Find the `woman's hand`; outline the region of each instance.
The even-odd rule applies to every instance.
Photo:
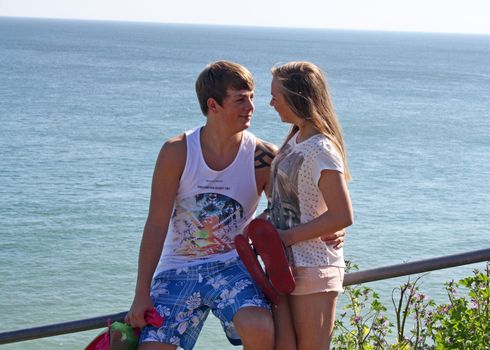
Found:
[[[345,239],[346,232],[344,229],[333,233],[325,234],[319,237],[327,244],[332,245],[334,249],[339,249],[343,247]],[[276,229],[280,237],[285,246],[289,246],[294,243],[290,237],[291,233],[290,230],[284,230]]]
[[[276,229],[284,245],[284,246],[288,247],[292,245],[293,243],[290,236],[290,230],[286,230]]]
[[[325,243],[329,245],[333,245],[334,250],[335,249],[340,249],[344,244],[346,232],[345,230],[341,230],[334,233],[322,235],[321,238]]]

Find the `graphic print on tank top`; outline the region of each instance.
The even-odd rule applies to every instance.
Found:
[[[243,225],[245,221],[244,212],[242,205],[234,199],[222,194],[212,193],[203,193],[183,199],[180,203],[174,210],[172,219],[175,231],[181,233],[175,236],[175,241],[180,241],[173,254],[187,256],[197,256],[202,257],[218,253],[226,253],[234,248],[233,239],[237,229]]]
[[[279,153],[275,160],[271,175],[272,183],[272,191],[269,206],[271,219],[276,228],[283,229],[289,229],[299,224],[301,219],[301,214],[299,201],[298,182],[298,178],[299,170],[304,161],[304,156],[300,153],[295,152],[291,154],[291,147],[288,143]]]

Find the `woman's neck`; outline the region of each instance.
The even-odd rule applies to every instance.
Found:
[[[319,133],[319,131],[314,127],[312,123],[308,122],[305,122],[301,124],[303,125],[297,125],[299,129],[297,138],[296,139],[296,143],[300,143]]]

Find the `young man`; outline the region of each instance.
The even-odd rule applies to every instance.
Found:
[[[149,326],[142,330],[140,349],[175,349],[179,346],[186,350],[193,348],[207,315],[211,311],[219,318],[230,342],[240,344],[240,338],[245,350],[272,350],[274,346],[274,327],[268,303],[239,259],[232,241],[252,219],[262,192],[268,192],[270,168],[275,148],[247,132],[254,111],[253,98],[254,83],[250,72],[240,65],[225,60],[208,64],[196,81],[196,91],[202,111],[207,118],[204,126],[168,140],[163,146],[158,157],[153,177],[149,212],[141,243],[135,297],[125,321],[134,327],[144,327],[144,312],[154,306],[165,319],[164,325],[159,329]]]

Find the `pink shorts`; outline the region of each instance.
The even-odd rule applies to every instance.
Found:
[[[324,267],[293,267],[293,274],[295,278],[296,286],[294,290],[291,294],[294,295],[304,295],[322,292],[330,292],[334,291],[339,293],[343,291],[344,268],[335,266],[328,266]]]

